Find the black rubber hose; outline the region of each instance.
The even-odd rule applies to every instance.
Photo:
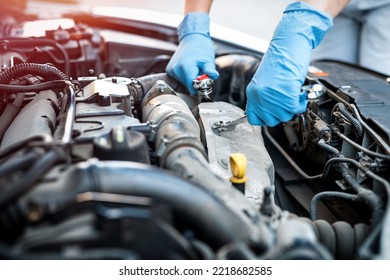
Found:
[[[111,192],[115,187],[115,191],[133,195],[150,196],[170,202],[173,207],[178,210],[179,215],[185,217],[183,221],[188,221],[192,224],[200,231],[203,238],[210,240],[218,247],[237,239],[248,238],[251,232],[246,223],[237,216],[218,199],[194,185],[180,178],[160,171],[152,168],[131,168],[134,170],[123,169],[119,166],[113,169],[103,166],[99,168],[94,168],[94,173],[100,183],[101,191],[106,192]],[[130,178],[123,178],[125,174]]]
[[[64,80],[51,80],[53,81],[44,82],[39,84],[33,85],[24,85],[26,86],[12,85],[0,84],[0,91],[3,92],[16,93],[33,92],[37,92],[50,89],[57,88],[63,88],[70,83]]]
[[[345,172],[341,172],[345,181],[357,194],[350,194],[338,192],[323,192],[319,193],[313,197],[310,206],[310,215],[312,220],[316,220],[317,215],[316,210],[317,204],[319,199],[326,197],[336,197],[349,200],[355,201],[359,201],[365,203],[370,209],[372,213],[371,215],[372,219],[372,225],[375,226],[379,223],[383,214],[383,204],[380,198],[373,191],[363,188],[347,170]]]
[[[313,222],[317,219],[317,205],[318,201],[324,198],[330,197],[334,197],[352,201],[357,201],[359,200],[358,195],[354,194],[349,194],[340,192],[330,191],[326,191],[317,194],[313,197],[310,203],[310,217]]]
[[[45,253],[39,252],[33,252],[23,253],[19,255],[12,253],[13,248],[6,244],[0,243],[0,259],[15,260],[133,260],[138,258],[135,252],[127,249],[117,248],[84,248],[77,253],[79,254],[73,255],[63,254],[62,252],[58,251],[54,253],[52,252]]]
[[[35,182],[39,180],[49,169],[53,167],[55,163],[59,162],[63,157],[62,153],[58,150],[51,150],[45,154],[32,164],[32,167],[27,171],[26,175],[21,178],[15,182],[8,185],[2,190],[0,197],[0,207],[4,206],[8,203],[13,201],[26,192],[33,186]]]
[[[357,132],[359,137],[362,137],[363,135],[363,128],[361,123],[354,117],[352,115],[346,108],[344,104],[340,103],[339,102],[337,106],[339,110],[349,121],[350,121],[355,128]]]
[[[0,84],[9,84],[12,80],[23,76],[28,74],[37,75],[47,80],[69,80],[68,76],[55,67],[47,64],[27,63],[21,63],[23,64],[18,64],[6,70],[0,74]]]
[[[338,156],[340,153],[341,152],[332,146],[326,143],[324,139],[320,139],[317,143],[318,146],[324,150],[327,151],[335,156]]]
[[[354,191],[358,194],[354,199],[364,202],[370,209],[372,213],[372,225],[376,226],[379,222],[383,213],[383,204],[381,200],[373,191],[363,188],[355,179],[349,172],[349,170],[345,163],[351,161],[343,157],[343,156],[338,150],[325,142],[322,138],[317,142],[318,146],[327,151],[338,157],[330,160],[326,163],[323,173],[325,177],[329,170],[328,167],[330,165],[329,162],[333,163],[338,162],[339,164],[339,170],[347,184],[352,187]],[[339,197],[346,199],[350,199],[353,197],[348,198],[349,194],[345,194],[339,193]],[[311,205],[311,212],[316,210],[316,206]],[[314,196],[312,202],[313,203],[317,204],[317,201],[314,201]],[[316,212],[310,215],[314,215],[316,218]]]
[[[331,224],[325,220],[319,219],[320,220],[316,220],[313,222],[309,220],[312,224],[318,238],[320,242],[321,243],[328,249],[333,256],[336,254],[336,246],[337,246],[336,242],[336,238],[334,230]]]
[[[214,249],[236,240],[247,240],[253,233],[253,229],[228,207],[221,202],[218,198],[194,184],[175,175],[150,166],[131,162],[114,162],[107,161],[103,162],[96,162],[84,163],[68,174],[69,180],[65,178],[68,185],[70,180],[78,187],[74,190],[75,194],[87,191],[97,191],[101,192],[136,196],[149,197],[168,203],[174,211],[176,217],[189,226],[193,228],[199,238],[212,245]]]
[[[332,224],[333,231],[334,229],[336,243],[337,245],[335,255],[337,259],[352,259],[354,254],[355,248],[355,233],[353,227],[348,223],[344,221],[338,221]]]
[[[332,259],[332,257],[326,249],[326,248],[318,246],[316,247],[309,244],[305,247],[303,243],[300,247],[298,246],[295,248],[288,248],[276,253],[275,255],[272,255],[272,257],[267,259],[274,260],[328,260]]]
[[[335,258],[340,259],[350,259],[359,258],[358,252],[364,241],[369,238],[369,230],[370,226],[366,224],[360,223],[353,226],[346,222],[342,221],[338,221],[332,224],[324,220],[317,220],[313,222],[306,218],[299,217],[298,219],[306,221],[307,223],[311,225],[317,237],[319,242],[324,245]]]
[[[381,223],[376,227],[381,227],[382,231],[380,235],[380,241],[381,247],[379,251],[380,257],[384,259],[390,259],[390,241],[388,237],[390,236],[390,183],[386,180],[377,175],[371,171],[366,171],[366,175],[381,184],[385,191],[387,196],[387,203],[385,207],[384,214]]]
[[[325,177],[329,172],[330,166],[334,164],[339,164],[341,174],[348,185],[349,185],[358,193],[359,199],[365,203],[369,206],[372,212],[372,225],[375,226],[379,223],[382,217],[383,213],[383,203],[380,197],[371,190],[362,187],[348,171],[348,167],[344,165],[340,165],[346,163],[353,164],[357,168],[364,172],[366,175],[374,180],[380,180],[381,178],[369,170],[358,162],[352,159],[340,157],[341,158],[333,158],[328,161],[325,165],[323,173]]]
[[[28,167],[37,159],[39,155],[37,152],[33,151],[31,152],[26,154],[18,157],[12,158],[10,160],[6,161],[0,165],[0,179],[4,176],[9,175],[18,170],[20,170]]]
[[[383,203],[380,197],[373,192],[373,191],[363,188],[355,179],[352,175],[348,174],[349,175],[343,176],[346,183],[351,186],[356,191],[358,196],[358,200],[359,200],[365,203],[370,209],[372,213],[371,215],[372,219],[372,226],[374,226],[378,225],[382,217],[383,213]]]
[[[330,170],[330,167],[335,164],[340,163],[345,163],[352,164],[357,168],[363,171],[366,169],[361,164],[354,160],[349,158],[341,157],[336,157],[338,158],[333,158],[328,160],[325,165],[324,168],[324,172],[323,170],[324,177],[328,175]]]
[[[9,146],[4,149],[0,150],[0,160],[9,156],[14,153],[15,153],[24,148],[28,147],[30,143],[38,142],[43,146],[51,140],[51,138],[47,139],[46,140],[46,135],[38,135],[23,140],[13,144]]]

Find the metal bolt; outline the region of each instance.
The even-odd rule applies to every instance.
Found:
[[[209,78],[209,76],[205,74],[202,75],[193,80],[192,85],[194,89],[196,89],[199,96],[201,102],[211,102],[212,100],[209,95],[212,93],[212,87],[214,83],[214,79]]]

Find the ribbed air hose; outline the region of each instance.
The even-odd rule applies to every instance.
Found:
[[[69,80],[68,76],[61,71],[55,67],[47,64],[27,63],[18,64],[8,69],[0,74],[0,84],[9,84],[13,80],[28,74],[37,75],[47,80]]]
[[[342,221],[338,221],[332,224],[324,220],[317,220],[313,222],[309,219],[300,217],[299,219],[303,219],[312,226],[315,232],[320,243],[326,247],[333,256],[337,259],[348,259],[346,260],[356,259],[356,254],[359,248],[367,236],[369,235],[370,229],[369,225],[362,223],[351,225],[349,223]]]

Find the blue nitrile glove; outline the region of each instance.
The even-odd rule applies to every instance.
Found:
[[[198,75],[206,74],[214,80],[220,77],[215,67],[215,53],[213,44],[209,32],[210,19],[208,14],[204,12],[193,12],[186,15],[178,28],[179,41],[180,41],[178,48],[172,57],[166,68],[166,72],[177,80],[189,90],[190,94],[195,95],[196,91],[192,86],[192,82]]]
[[[305,111],[307,104],[306,96],[301,91],[301,87],[305,79],[310,61],[312,51],[320,42],[333,23],[332,16],[317,10],[309,4],[301,2],[295,2],[288,5],[280,22],[275,31],[269,47],[267,51],[263,57],[260,65],[248,86],[246,91],[247,99],[246,113],[249,121],[252,125],[261,125],[274,126],[282,122],[290,121],[294,115]]]

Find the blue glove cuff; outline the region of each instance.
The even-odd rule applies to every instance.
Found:
[[[300,17],[304,18],[306,22],[310,24],[311,32],[304,32],[310,41],[313,49],[317,47],[320,43],[327,32],[333,25],[333,20],[332,16],[315,8],[315,7],[304,2],[293,2],[288,5],[284,12],[285,16]],[[298,24],[299,28],[303,27]]]
[[[185,36],[186,36],[190,34],[200,34],[204,35],[208,37],[210,36],[210,19],[208,13],[202,12],[191,12],[186,15],[180,24],[178,28],[178,34],[180,42]]]
[[[281,122],[285,122],[291,119],[295,114],[304,112],[307,104],[306,96],[301,93],[301,87],[304,81],[310,61],[310,57],[313,49],[319,44],[333,23],[332,17],[303,2],[295,2],[288,5],[281,20],[276,29],[267,51],[263,57],[259,67],[247,88],[247,115],[249,123],[256,125],[263,125],[274,126]]]

